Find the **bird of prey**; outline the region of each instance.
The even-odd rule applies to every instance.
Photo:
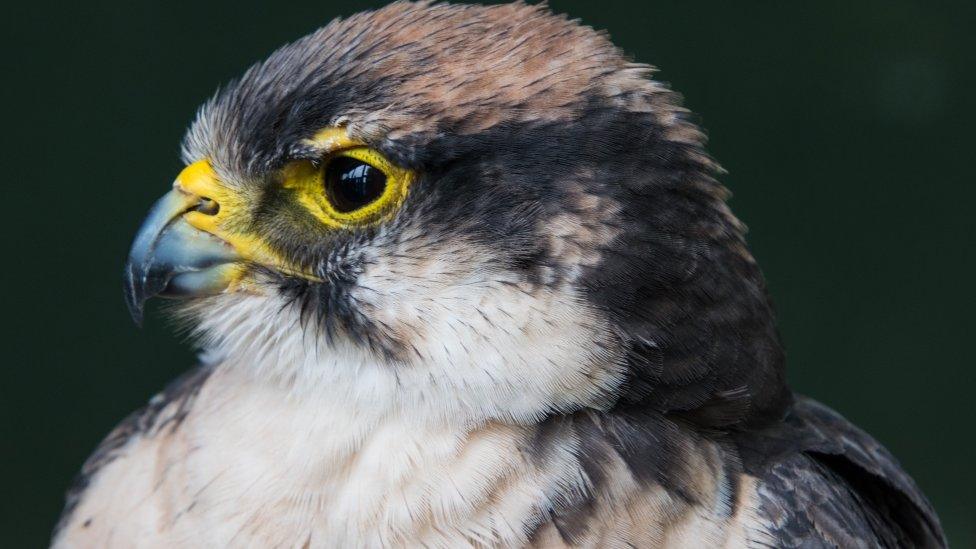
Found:
[[[539,6],[521,3],[493,6],[399,2],[337,21],[276,51],[202,106],[182,143],[185,168],[151,211],[134,240],[125,274],[126,300],[137,320],[151,296],[169,296],[203,348],[201,365],[181,377],[109,435],[83,467],[52,539],[55,547],[938,547],[946,544],[938,519],[923,494],[883,446],[825,406],[792,393],[784,379],[784,357],[762,275],[745,244],[743,226],[728,209],[718,166],[705,151],[703,135],[672,91],[652,78],[652,67],[629,60],[604,34]]]

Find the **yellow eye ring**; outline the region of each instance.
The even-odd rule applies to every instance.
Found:
[[[361,228],[375,225],[388,219],[403,203],[413,178],[413,173],[395,165],[377,151],[364,146],[358,146],[331,153],[319,165],[308,161],[297,161],[286,166],[283,171],[283,187],[296,191],[299,201],[324,224],[332,228]]]

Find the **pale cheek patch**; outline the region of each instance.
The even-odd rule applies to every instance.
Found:
[[[404,367],[397,370],[402,387],[434,397],[448,407],[445,411],[463,416],[530,421],[552,411],[600,405],[622,380],[623,373],[619,358],[608,351],[612,343],[608,323],[594,312],[571,286],[528,285],[514,274],[500,271],[493,266],[499,263],[491,250],[468,242],[430,243],[420,247],[412,237],[411,249],[379,248],[362,274],[353,296],[369,318],[387,328],[404,347]]]
[[[607,319],[596,313],[571,284],[531,285],[512,273],[499,270],[492,251],[458,239],[431,243],[408,229],[385,240],[382,235],[365,250],[368,261],[349,297],[379,337],[394,341],[401,349],[395,362],[343,337],[327,338],[315,322],[302,322],[299,305],[291,304],[270,285],[263,295],[230,294],[203,300],[191,309],[203,347],[222,359],[244,367],[257,378],[278,383],[294,393],[318,395],[372,415],[380,402],[384,410],[397,410],[434,421],[466,423],[494,420],[530,424],[551,412],[609,405],[626,372]]]

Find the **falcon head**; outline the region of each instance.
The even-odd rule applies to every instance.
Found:
[[[648,407],[716,427],[743,424],[779,414],[788,398],[782,372],[782,356],[760,272],[746,248],[741,224],[731,215],[701,134],[669,89],[651,79],[651,66],[631,62],[601,33],[540,7],[518,3],[493,7],[399,2],[337,21],[273,53],[202,106],[182,143],[185,168],[151,211],[135,239],[125,273],[127,305],[139,321],[145,300],[157,295],[182,300],[179,308],[212,358],[260,383],[282,384],[306,398],[321,398],[366,410],[382,407],[433,419],[528,422],[584,408]]]

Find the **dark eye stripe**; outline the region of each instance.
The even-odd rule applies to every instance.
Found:
[[[361,208],[377,200],[383,193],[386,187],[387,177],[381,170],[359,159],[348,157],[337,157],[330,160],[325,168],[324,177],[324,185],[326,194],[334,209],[341,213],[349,213]]]

